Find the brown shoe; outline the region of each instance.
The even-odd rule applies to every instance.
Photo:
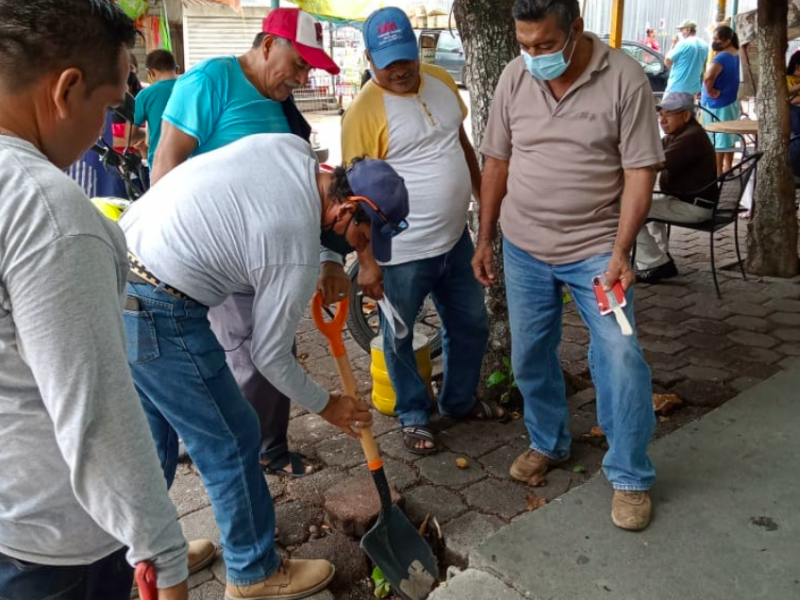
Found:
[[[333,578],[335,571],[334,566],[326,560],[303,560],[282,558],[279,567],[269,578],[252,585],[242,585],[226,584],[225,600],[297,600],[311,595],[325,588]]]
[[[615,490],[612,502],[612,521],[618,527],[625,530],[634,531],[639,531],[645,529],[650,523],[652,510],[652,506],[649,492],[645,491],[636,492],[632,491],[623,491]]]
[[[188,568],[190,574],[196,573],[209,565],[214,561],[217,552],[217,548],[215,544],[209,540],[203,539],[190,541],[188,544]]]
[[[551,467],[566,462],[569,457],[559,460],[551,459],[544,455],[536,451],[529,449],[518,457],[513,464],[510,470],[511,476],[515,479],[535,487],[543,486],[547,484],[547,480],[545,474]]]

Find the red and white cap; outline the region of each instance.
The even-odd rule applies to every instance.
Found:
[[[278,8],[270,11],[267,17],[263,20],[262,29],[265,33],[290,40],[300,55],[312,68],[322,69],[333,75],[339,74],[340,70],[331,57],[326,54],[323,48],[323,37],[322,24],[309,14],[297,8]]]

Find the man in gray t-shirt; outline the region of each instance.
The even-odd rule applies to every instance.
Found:
[[[590,367],[597,392],[598,416],[610,446],[603,465],[615,491],[612,506],[613,521],[619,528],[642,530],[650,521],[649,489],[656,475],[646,452],[654,427],[650,372],[635,334],[598,310],[594,285],[621,283],[628,301],[623,313],[632,324],[634,275],[629,260],[631,246],[646,219],[652,198],[655,165],[663,161],[653,99],[647,78],[637,63],[584,30],[578,0],[516,0],[513,10],[522,56],[509,63],[498,82],[481,151],[485,155],[478,246],[473,264],[477,278],[486,285],[493,285],[492,245],[499,217],[504,235],[503,257],[512,341],[512,361],[516,380],[525,402],[525,418],[531,440],[530,449],[517,459],[511,469],[513,478],[538,486],[550,466],[570,457],[569,414],[558,353],[561,334],[562,289],[566,285],[591,333]]]
[[[159,600],[186,600],[187,550],[126,361],[124,332],[121,317],[128,269],[124,236],[116,225],[102,216],[64,171],[99,137],[107,108],[123,101],[128,70],[128,49],[135,40],[135,25],[117,6],[105,0],[0,0],[0,309],[0,559],[0,598],[57,598],[61,600],[128,600],[136,562],[151,561],[156,571]]]
[[[195,158],[171,171],[125,213],[120,222],[130,247],[132,268],[128,286],[129,304],[124,316],[130,365],[169,483],[175,478],[178,436],[182,438],[206,486],[220,531],[228,582],[225,598],[300,598],[324,588],[333,576],[333,567],[325,560],[283,560],[277,555],[274,542],[274,507],[259,464],[259,428],[254,412],[241,393],[226,362],[226,350],[212,333],[207,316],[210,307],[219,305],[234,293],[253,295],[253,324],[250,347],[252,362],[276,389],[356,438],[358,426],[371,423],[370,407],[354,398],[329,393],[307,376],[291,352],[295,331],[314,292],[319,271],[319,241],[321,229],[343,235],[358,252],[370,245],[376,257],[391,258],[391,237],[405,228],[409,198],[402,178],[384,161],[364,160],[331,173],[320,172],[310,145],[292,134],[256,134]]]

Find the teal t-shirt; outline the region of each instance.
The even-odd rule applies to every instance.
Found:
[[[685,39],[669,52],[667,58],[673,61],[668,80],[666,92],[680,92],[692,94],[697,94],[701,92],[703,75],[706,61],[709,55],[709,46],[695,35]]]
[[[142,90],[136,97],[135,104],[134,124],[138,127],[147,126],[149,138],[148,161],[152,168],[156,149],[160,138],[162,117],[169,100],[177,79],[170,79],[157,82]]]
[[[200,155],[227,145],[248,135],[266,133],[291,133],[281,103],[263,97],[246,77],[236,57],[228,56],[209,59],[195,66],[179,79],[174,88],[163,116],[164,120],[199,141],[194,155]]]

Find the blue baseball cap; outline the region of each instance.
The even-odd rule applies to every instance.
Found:
[[[362,31],[366,48],[370,55],[375,66],[379,69],[384,69],[394,62],[417,60],[419,55],[417,39],[408,16],[401,9],[394,7],[386,7],[375,11],[366,19]]]
[[[392,252],[392,238],[409,228],[406,219],[409,212],[408,192],[402,177],[385,161],[366,158],[357,162],[347,170],[347,180],[354,195],[362,198],[352,198],[369,215],[371,222],[371,246],[375,259],[380,262],[387,262],[391,260]]]

